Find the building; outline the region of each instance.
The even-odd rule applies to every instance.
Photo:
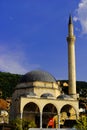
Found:
[[[22,119],[26,119],[30,121],[34,121],[34,124],[35,122],[37,128],[45,128],[49,127],[49,124],[52,124],[51,128],[59,128],[65,125],[64,124],[64,123],[69,120],[70,123],[70,121],[72,122],[78,118],[79,114],[79,109],[77,96],[76,89],[76,77],[75,58],[75,38],[73,28],[72,18],[70,15],[69,19],[68,28],[68,35],[67,39],[68,45],[68,58],[69,86],[69,90],[68,95],[64,94],[61,89],[60,85],[56,80],[50,73],[40,70],[36,70],[29,72],[22,77],[20,82],[15,88],[15,90],[12,97],[12,101],[10,119],[14,119],[18,117],[18,118]],[[53,120],[53,124],[52,122]]]
[[[8,105],[7,101],[1,98],[0,101],[0,124],[3,123],[8,123],[9,122],[8,117]]]

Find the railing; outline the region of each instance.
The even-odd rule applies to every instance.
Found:
[[[77,130],[74,128],[29,128],[29,130]]]

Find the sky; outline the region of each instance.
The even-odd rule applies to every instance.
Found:
[[[74,33],[76,37],[75,47],[76,59],[76,79],[79,81],[87,81],[87,0],[0,0],[0,71],[4,72],[8,72],[16,74],[24,74],[30,71],[39,69],[42,70],[46,71],[52,74],[57,80],[61,80],[68,79],[68,60],[67,43],[66,38],[68,34],[68,23],[69,15],[71,14],[73,19],[74,29]]]

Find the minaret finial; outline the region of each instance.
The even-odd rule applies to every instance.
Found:
[[[71,14],[69,16],[68,29],[69,36],[73,36],[74,35],[74,31],[73,22]]]
[[[69,24],[70,24],[74,23],[72,21],[72,17],[70,13],[69,18]]]

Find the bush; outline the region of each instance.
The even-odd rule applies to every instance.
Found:
[[[11,125],[13,125],[13,129],[11,130],[28,130],[30,128],[35,128],[36,126],[35,122],[33,121],[23,120],[25,119],[22,120],[18,118],[14,120],[11,122]]]
[[[80,120],[77,120],[77,125],[74,127],[78,130],[87,130],[87,116],[82,116],[78,119]]]

